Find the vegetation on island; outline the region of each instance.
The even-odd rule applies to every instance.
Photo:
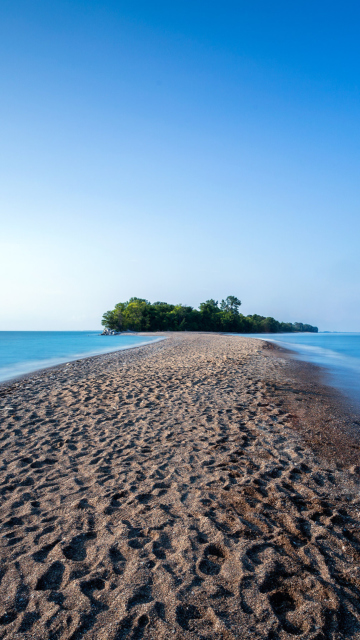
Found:
[[[242,303],[236,296],[229,296],[219,303],[212,299],[203,302],[199,305],[199,309],[180,304],[174,305],[163,302],[157,302],[151,303],[144,299],[133,297],[128,301],[116,304],[114,309],[103,314],[102,325],[107,329],[119,332],[128,330],[139,331],[199,331],[249,333],[311,332],[318,332],[318,328],[308,324],[280,322],[271,317],[265,317],[256,314],[245,316],[238,311]]]

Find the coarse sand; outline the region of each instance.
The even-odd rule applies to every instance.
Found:
[[[314,640],[360,639],[360,547],[359,444],[357,419],[342,406],[340,395],[323,385],[317,367],[294,362],[287,353],[255,339],[213,334],[177,333],[156,344],[86,359],[40,372],[0,387],[0,505],[0,637],[45,640],[87,640],[190,639],[211,640],[304,638]]]

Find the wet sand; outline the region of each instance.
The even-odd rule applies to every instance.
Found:
[[[322,385],[318,368],[294,361],[283,351],[251,338],[205,334],[171,334],[165,341],[135,349],[99,356],[44,371],[0,388],[1,427],[0,486],[1,511],[0,562],[0,638],[64,640],[200,639],[205,640],[308,638],[314,640],[360,638],[360,522],[358,418],[347,412],[339,394]]]

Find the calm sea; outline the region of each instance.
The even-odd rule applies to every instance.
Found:
[[[47,332],[33,331],[1,331],[0,336],[0,382],[43,368],[90,356],[116,351],[127,348],[146,344],[163,338],[139,336],[135,335],[101,336],[99,331],[67,331],[63,332],[51,331]]]
[[[250,336],[272,341],[284,347],[291,349],[297,354],[297,358],[306,361],[323,366],[327,382],[339,389],[349,397],[358,409],[360,405],[360,333],[321,333],[315,334],[299,333],[297,334],[254,334]]]

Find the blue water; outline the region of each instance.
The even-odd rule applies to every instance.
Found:
[[[258,334],[251,336],[272,341],[284,347],[292,350],[297,354],[297,358],[324,367],[326,374],[326,381],[339,389],[349,397],[356,405],[360,407],[360,333],[321,333],[315,334],[300,333],[296,334]]]
[[[101,336],[99,331],[69,331],[63,332],[51,331],[47,332],[31,331],[0,331],[0,382],[40,369],[90,356],[116,351],[157,341],[162,338],[132,335],[106,336]]]

